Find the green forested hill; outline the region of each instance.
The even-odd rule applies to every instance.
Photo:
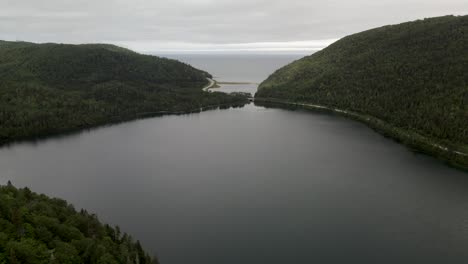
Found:
[[[468,16],[445,16],[378,28],[346,37],[340,40],[321,51],[292,63],[277,71],[260,85],[256,98],[278,99],[283,101],[313,104],[342,109],[377,118],[399,129],[422,136],[436,144],[440,144],[464,153],[468,152]],[[458,155],[462,163],[468,164],[468,156]]]
[[[245,97],[238,95],[228,95],[221,93],[206,93],[200,89],[209,83],[207,79],[211,75],[183,63],[174,60],[139,54],[117,46],[101,44],[77,45],[53,44],[36,44],[24,42],[12,42],[0,41],[0,143],[22,138],[47,135],[112,122],[126,120],[158,112],[167,113],[195,111],[203,107],[225,104],[241,104],[245,102]]]
[[[6,186],[0,186],[0,263],[48,264],[52,263],[63,264],[100,263],[104,264],[133,263],[157,263],[157,259],[153,259],[144,252],[139,242],[135,242],[128,234],[122,233],[118,227],[113,228],[108,225],[100,223],[95,215],[87,213],[84,209],[77,213],[73,206],[62,200],[32,193],[28,188],[18,189],[10,184]]]

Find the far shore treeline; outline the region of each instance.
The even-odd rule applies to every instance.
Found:
[[[380,131],[399,140],[421,151],[428,152],[457,166],[468,168],[468,16],[444,16],[377,28],[343,38],[321,51],[292,63],[278,70],[260,85],[256,97],[256,102],[267,101],[278,103],[318,105],[332,109],[337,109],[350,112],[349,116],[365,122]]]
[[[38,44],[23,42],[14,42],[0,41],[0,144],[16,140],[72,131],[104,124],[161,114],[197,112],[208,108],[220,106],[236,106],[245,104],[248,100],[244,94],[227,94],[215,92],[203,92],[202,88],[210,83],[207,79],[212,75],[175,60],[140,54],[117,46],[101,44],[77,45],[53,44]]]

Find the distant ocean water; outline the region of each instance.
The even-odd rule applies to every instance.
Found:
[[[193,55],[181,55],[167,54],[162,56],[182,61],[202,70],[206,71],[213,75],[218,82],[246,82],[251,84],[234,85],[222,84],[218,91],[229,92],[239,91],[252,93],[252,95],[256,92],[258,84],[260,83],[276,70],[287,64],[304,56],[299,54],[293,55],[279,55],[263,54],[241,55],[224,55],[220,54],[212,55],[203,55],[199,54]]]

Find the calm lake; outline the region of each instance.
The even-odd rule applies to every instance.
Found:
[[[150,118],[91,130],[71,135],[11,145],[0,149],[0,184],[10,180],[17,186],[28,186],[34,191],[63,198],[80,208],[97,213],[103,221],[117,225],[141,241],[147,250],[158,255],[162,264],[202,264],[322,263],[468,263],[468,173],[453,169],[430,157],[414,153],[403,146],[376,133],[364,125],[335,115],[260,107],[251,104],[242,108],[210,111],[196,114]],[[275,69],[301,56],[186,56],[173,56],[210,72],[222,81],[259,82]],[[224,90],[255,91],[255,85],[225,86]]]

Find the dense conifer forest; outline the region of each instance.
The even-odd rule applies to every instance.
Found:
[[[151,257],[143,251],[139,241],[134,242],[131,236],[121,231],[118,226],[114,228],[106,224],[102,224],[95,215],[83,210],[77,212],[72,205],[63,200],[33,193],[28,188],[18,189],[9,183],[5,186],[0,186],[0,263],[16,264],[23,263],[33,264],[48,263],[67,264],[94,263],[98,264],[138,263],[142,264],[146,263],[157,264],[157,259]]]
[[[0,144],[14,140],[71,131],[82,128],[158,114],[171,113],[182,113],[199,111],[203,108],[222,105],[242,105],[247,101],[245,95],[237,94],[230,95],[215,92],[209,93],[200,90],[210,82],[206,79],[211,76],[207,73],[175,60],[140,54],[117,46],[101,44],[79,45],[51,44],[36,44],[24,42],[14,42],[0,41]]]
[[[261,99],[280,100],[285,102],[316,104],[332,108],[337,108],[377,118],[399,129],[422,136],[433,143],[461,153],[468,153],[468,16],[444,16],[377,28],[343,38],[323,50],[294,62],[278,70],[260,85],[256,98]],[[468,167],[468,156],[451,152],[449,159],[454,159]],[[429,152],[441,151],[435,149]]]

